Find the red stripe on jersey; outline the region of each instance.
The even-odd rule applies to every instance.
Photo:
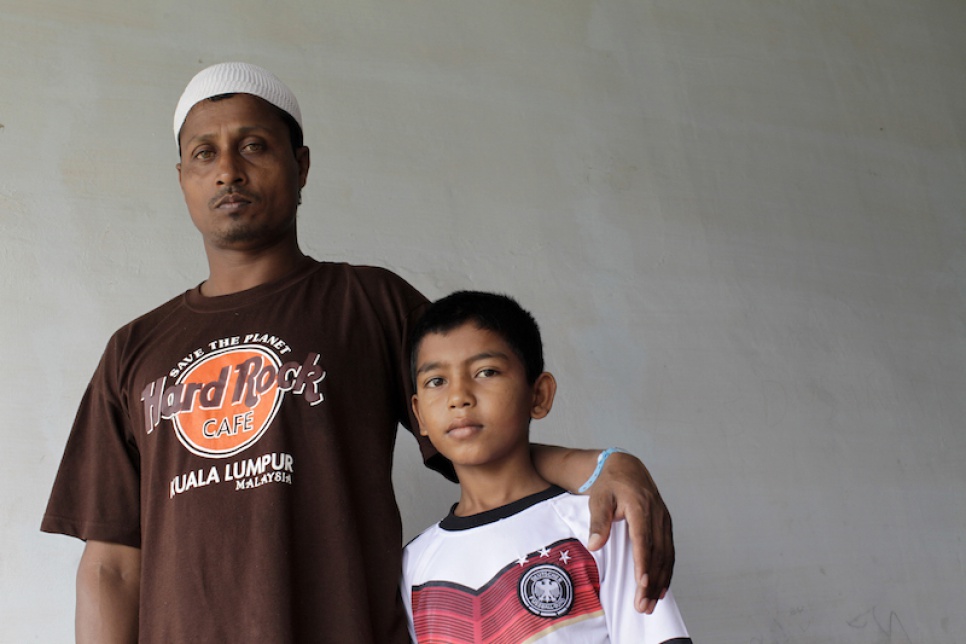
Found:
[[[521,642],[547,630],[555,630],[572,621],[578,621],[602,612],[599,596],[600,585],[597,564],[591,555],[577,539],[566,539],[528,555],[523,566],[517,560],[506,566],[481,588],[475,589],[443,581],[431,581],[412,589],[412,606],[414,627],[419,642],[452,644]],[[572,583],[573,602],[567,612],[558,616],[539,616],[525,606],[519,595],[521,581],[532,569],[550,564],[566,572]]]

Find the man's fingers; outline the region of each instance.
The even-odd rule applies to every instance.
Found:
[[[663,529],[662,512],[653,508],[649,516],[652,539],[652,549],[649,553],[648,586],[645,595],[650,599],[657,599],[666,587],[662,585],[667,574],[666,562],[658,557],[656,553],[665,551],[665,535]]]
[[[590,516],[590,534],[588,542],[588,546],[591,551],[599,550],[609,538],[614,517],[615,507],[614,501],[609,495],[591,493],[589,501]]]
[[[647,536],[647,532],[644,528],[647,522],[647,517],[642,517],[635,511],[627,511],[627,519],[636,580],[638,581],[635,593],[635,609],[639,612],[644,612],[648,613],[654,609],[651,600],[654,596],[649,594],[649,582],[653,577],[650,572],[653,544]]]
[[[653,537],[653,545],[648,553],[647,570],[648,580],[646,595],[649,599],[657,599],[663,596],[670,585],[675,561],[675,553],[673,539],[673,528],[670,515],[661,502],[661,511],[654,510],[651,514],[651,533]]]
[[[675,559],[671,518],[659,494],[653,494],[640,508],[628,507],[625,513],[628,523],[636,577],[639,583],[636,590],[635,607],[638,611],[649,613],[653,611],[658,600],[665,595],[670,583]]]
[[[636,610],[641,613],[648,614],[652,614],[657,604],[657,599],[649,599],[646,595],[646,588],[648,584],[648,575],[644,574],[640,579],[636,588],[634,605]]]

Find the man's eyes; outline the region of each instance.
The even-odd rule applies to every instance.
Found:
[[[245,153],[251,153],[260,152],[266,149],[266,145],[262,142],[247,142],[241,146],[240,150]],[[203,148],[194,153],[194,158],[205,161],[213,159],[216,155],[216,150],[209,148]]]
[[[440,386],[444,383],[444,379],[440,377],[434,377],[427,380],[424,385],[427,388],[435,388]]]

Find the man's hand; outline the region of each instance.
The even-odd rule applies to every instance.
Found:
[[[634,607],[640,612],[651,614],[660,598],[664,596],[670,585],[675,558],[671,517],[649,472],[640,460],[630,454],[614,453],[609,456],[599,477],[590,489],[591,531],[589,546],[592,551],[602,547],[609,537],[613,521],[625,518],[632,544],[636,578],[638,582]]]
[[[632,455],[616,452],[609,456],[600,475],[590,489],[591,533],[588,544],[593,551],[601,548],[610,536],[613,520],[626,519],[632,546],[636,578],[638,583],[634,606],[639,612],[652,613],[659,599],[663,597],[670,585],[675,558],[672,530],[671,517],[650,474],[641,461]],[[542,478],[574,492],[585,482],[594,470],[599,452],[593,451],[534,444],[531,449],[534,463]]]

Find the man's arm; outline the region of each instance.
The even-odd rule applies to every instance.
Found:
[[[87,542],[78,569],[75,625],[76,643],[81,644],[127,644],[136,643],[138,639],[138,620],[141,554],[139,549],[117,544],[91,540]]]
[[[640,460],[630,454],[614,453],[607,460],[599,477],[590,489],[591,533],[589,539],[590,550],[598,550],[609,538],[612,521],[626,519],[631,539],[635,568],[635,578],[639,581],[634,605],[638,611],[650,614],[670,585],[675,557],[671,517],[649,472]],[[532,445],[532,451],[535,467],[544,479],[574,492],[590,477],[596,467],[599,450],[580,450],[544,445]]]

